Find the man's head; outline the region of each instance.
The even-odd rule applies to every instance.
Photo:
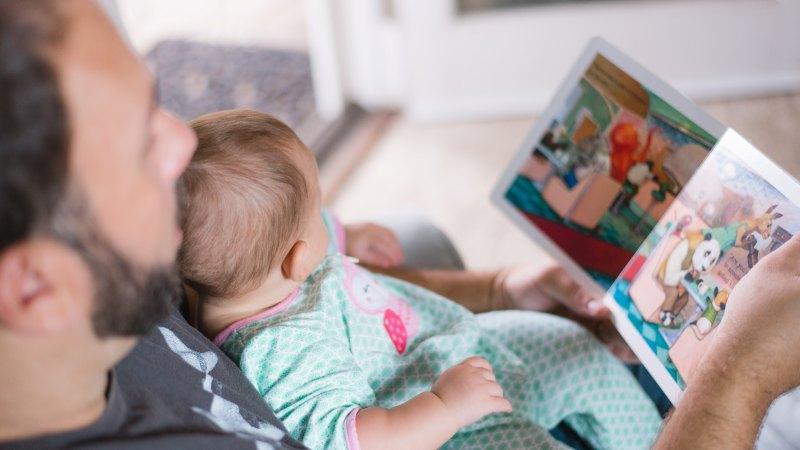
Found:
[[[80,343],[86,353],[107,346],[109,360],[118,359],[132,344],[132,337],[143,333],[166,313],[169,300],[177,294],[174,259],[179,241],[176,220],[174,185],[196,144],[190,129],[157,107],[151,77],[118,36],[99,8],[89,0],[0,0],[0,214],[0,346],[25,343],[44,347]]]
[[[289,127],[270,115],[248,110],[231,110],[204,115],[192,121],[191,125],[198,137],[198,148],[180,183],[182,209],[181,226],[185,233],[183,245],[179,253],[179,265],[186,282],[203,298],[230,298],[245,294],[259,287],[269,275],[297,281],[304,279],[325,252],[324,226],[321,222],[316,162],[312,154]]]

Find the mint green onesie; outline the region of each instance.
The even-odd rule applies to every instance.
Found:
[[[231,325],[214,340],[236,362],[285,425],[291,435],[313,449],[359,449],[354,420],[359,409],[375,406],[392,408],[429,389],[442,371],[476,354],[490,361],[498,381],[514,408],[513,413],[493,414],[460,430],[443,448],[500,449],[561,448],[547,431],[564,420],[597,449],[644,449],[651,445],[662,422],[655,408],[628,372],[594,337],[573,322],[540,312],[503,311],[475,315],[459,305],[421,287],[367,271],[338,252],[343,249],[343,237],[333,218],[325,213],[332,237],[328,255],[310,277],[288,298],[264,312]]]

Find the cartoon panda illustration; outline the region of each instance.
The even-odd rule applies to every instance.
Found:
[[[659,319],[662,325],[670,327],[675,324],[676,319],[688,302],[689,298],[685,287],[681,284],[681,280],[686,279],[690,281],[696,280],[700,275],[709,271],[715,266],[721,257],[722,251],[720,244],[710,232],[698,230],[685,231],[685,236],[670,252],[662,262],[657,273],[657,278],[663,288],[665,295],[665,299],[660,308]]]
[[[713,298],[709,300],[705,308],[701,317],[691,324],[693,330],[698,339],[703,339],[712,329],[719,314],[725,310],[729,295],[729,293],[726,289],[721,291],[717,288],[715,288],[713,294]]]

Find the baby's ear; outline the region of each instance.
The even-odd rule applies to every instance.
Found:
[[[292,280],[299,283],[303,282],[308,276],[310,274],[305,263],[305,262],[308,257],[309,247],[306,241],[302,240],[299,240],[294,243],[281,264],[281,271],[284,278]]]

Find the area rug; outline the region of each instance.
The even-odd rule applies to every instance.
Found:
[[[234,108],[249,108],[275,115],[295,129],[315,119],[314,99],[309,57],[305,53],[259,47],[227,46],[180,40],[166,40],[159,43],[146,55],[146,59],[156,77],[158,93],[163,106],[187,121],[208,112]]]

